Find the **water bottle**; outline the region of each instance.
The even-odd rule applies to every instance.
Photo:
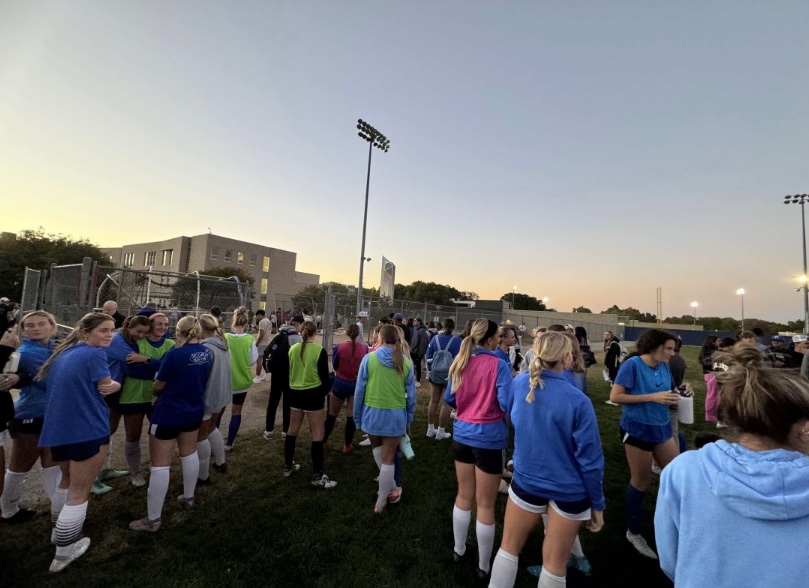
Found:
[[[410,460],[414,458],[414,453],[409,436],[405,434],[400,437],[399,447],[406,459]]]
[[[689,396],[686,395],[686,385],[677,386],[677,392],[679,393],[678,402],[678,419],[681,424],[694,424],[694,408],[693,395]]]

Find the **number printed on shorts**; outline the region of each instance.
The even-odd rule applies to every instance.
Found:
[[[30,419],[24,419],[22,420],[22,424],[27,425],[33,424],[34,423],[34,419],[32,418]]]
[[[149,434],[156,435],[156,431],[158,426],[157,424],[152,424],[151,423],[149,431],[151,433]]]

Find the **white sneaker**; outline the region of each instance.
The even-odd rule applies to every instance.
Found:
[[[444,431],[441,431],[440,429],[436,431],[435,439],[439,441],[441,440],[448,439],[452,437],[452,434]]]
[[[337,484],[337,482],[331,480],[325,475],[319,477],[317,476],[313,477],[311,484],[316,487],[320,488],[329,489],[335,487]]]
[[[271,376],[270,374],[266,374],[261,377],[261,378],[263,382],[267,382],[271,380]]]
[[[634,534],[628,531],[627,530],[626,537],[627,539],[640,554],[646,557],[656,560],[659,559],[657,555],[640,534]]]
[[[146,485],[146,481],[141,473],[132,475],[131,480],[132,485],[136,487],[142,487]]]
[[[263,378],[260,376],[255,376],[252,381],[253,381],[254,384],[262,383],[263,382]]]
[[[433,438],[436,436],[437,430],[437,429],[430,427],[432,428],[428,428],[428,430],[426,434],[427,437]]]
[[[371,443],[370,438],[366,438],[366,439],[360,442],[359,445],[360,446],[366,447],[371,445]]]
[[[61,571],[71,563],[80,557],[86,552],[90,545],[91,540],[85,536],[69,546],[69,554],[62,556],[56,556],[50,566],[49,571],[53,573]]]
[[[498,492],[502,494],[508,494],[509,492],[509,486],[507,482],[504,480],[502,478],[499,487]]]
[[[719,429],[727,428],[728,426],[720,421],[716,423],[716,428]]]
[[[262,437],[266,440],[272,440],[274,436],[274,431],[264,431]]]

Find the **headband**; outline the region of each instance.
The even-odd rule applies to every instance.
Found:
[[[153,321],[155,318],[160,317],[167,318],[166,315],[160,312],[158,312],[151,314],[149,317],[150,321]]]

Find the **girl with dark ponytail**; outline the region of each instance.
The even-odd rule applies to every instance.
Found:
[[[353,439],[356,428],[353,417],[354,395],[359,368],[362,361],[369,351],[367,344],[357,342],[360,332],[358,324],[349,324],[346,329],[346,334],[350,340],[334,346],[332,354],[332,365],[335,371],[335,375],[331,393],[332,398],[329,404],[329,413],[326,418],[324,444],[327,443],[344,402],[347,403],[347,416],[345,428],[343,453],[349,453],[354,450]]]

